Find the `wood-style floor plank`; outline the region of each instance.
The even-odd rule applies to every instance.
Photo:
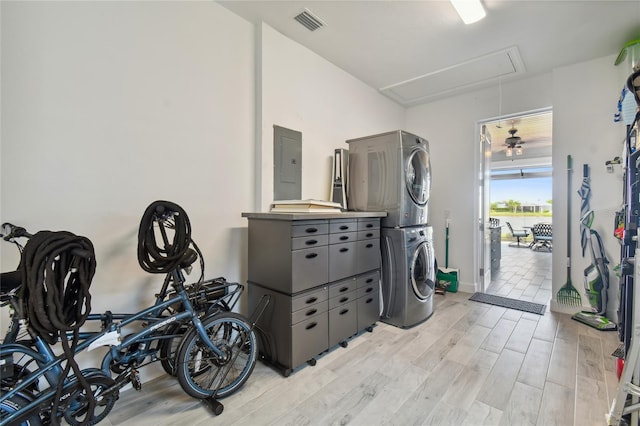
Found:
[[[618,385],[615,373],[615,360],[611,355],[618,345],[617,333],[599,331],[572,320],[568,315],[549,312],[539,315],[469,301],[470,294],[449,293],[435,296],[436,308],[433,316],[425,322],[406,330],[378,322],[371,333],[365,332],[349,340],[347,348],[337,347],[318,357],[316,366],[303,366],[286,378],[260,361],[242,390],[223,400],[224,412],[218,417],[213,416],[203,404],[185,395],[175,378],[163,376],[143,384],[142,391],[127,390],[123,392],[114,409],[101,424],[108,426],[183,426],[344,425],[366,426],[445,425],[467,426],[534,425],[602,425]],[[538,293],[550,283],[551,276],[544,263],[550,261],[550,254],[514,248],[518,256],[529,255],[540,258],[533,271],[505,263],[495,280],[509,296]]]

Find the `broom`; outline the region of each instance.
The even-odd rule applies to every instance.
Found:
[[[568,196],[567,201],[567,275],[566,282],[563,287],[560,288],[556,295],[557,302],[561,304],[576,306],[582,306],[581,296],[577,289],[572,285],[571,276],[571,194],[572,157],[568,154],[567,159],[567,181],[568,188],[567,192]]]

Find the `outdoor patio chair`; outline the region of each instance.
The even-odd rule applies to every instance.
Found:
[[[545,247],[548,251],[552,251],[552,224],[543,223],[533,224],[532,231],[533,237],[533,241],[531,245],[531,249],[536,251],[543,247]]]
[[[521,248],[520,241],[521,238],[526,238],[530,235],[528,231],[526,229],[518,230],[514,230],[512,226],[509,222],[506,222],[507,225],[513,237],[516,238],[517,242],[516,246]],[[515,246],[513,244],[509,244],[509,246]],[[524,247],[526,246],[521,246]]]

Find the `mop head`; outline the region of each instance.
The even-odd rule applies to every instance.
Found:
[[[616,324],[611,321],[605,317],[594,313],[588,312],[582,311],[584,312],[579,312],[573,315],[572,318],[573,319],[580,322],[597,329],[603,331],[615,331],[617,328]]]

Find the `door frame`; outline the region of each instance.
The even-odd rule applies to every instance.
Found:
[[[483,176],[481,174],[491,162],[491,152],[489,149],[489,156],[485,155],[481,138],[482,126],[499,121],[508,121],[509,119],[549,112],[553,112],[553,106],[499,116],[480,120],[476,122],[475,139],[475,181],[474,202],[474,229],[475,229],[473,241],[475,253],[478,254],[474,258],[474,274],[475,292],[486,292],[486,286],[482,278],[481,273],[482,263],[486,256],[485,237],[491,231],[484,225],[489,222],[489,218],[484,218],[484,212],[486,207],[483,203],[483,198],[480,193]],[[489,195],[490,193],[490,179],[486,179],[489,186]],[[490,205],[490,198],[488,202]]]

